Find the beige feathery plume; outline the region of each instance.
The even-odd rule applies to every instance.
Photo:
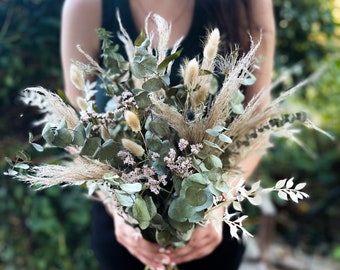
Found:
[[[199,71],[199,66],[198,61],[194,58],[184,64],[183,77],[184,85],[188,87],[187,88],[191,90],[195,89],[198,83]]]
[[[208,96],[210,87],[210,85],[211,84],[207,83],[203,85],[197,90],[198,91],[193,92],[191,102],[192,106],[195,107],[202,105],[206,100]]]
[[[79,122],[79,118],[76,112],[73,108],[69,106],[56,94],[41,87],[31,87],[24,90],[21,98],[25,104],[29,104],[31,106],[37,106],[45,116],[44,120],[40,123],[48,123],[58,125],[60,121],[64,118],[67,123],[69,129],[73,129]]]
[[[244,54],[238,61],[230,61],[230,63],[234,65],[230,67],[229,72],[226,76],[220,91],[216,97],[215,101],[210,110],[208,118],[206,124],[206,129],[211,128],[224,122],[229,117],[231,108],[230,107],[230,102],[233,95],[235,91],[239,89],[241,85],[243,80],[249,75],[249,70],[251,73],[252,69],[255,59],[255,53],[260,43],[254,44],[252,41],[251,47],[248,53]]]
[[[145,151],[144,151],[143,147],[129,139],[127,139],[123,138],[121,141],[124,148],[136,156],[139,157],[143,156]]]
[[[151,98],[153,104],[151,108],[154,114],[166,122],[177,131],[180,138],[182,138],[186,139],[191,142],[190,137],[190,131],[187,124],[184,119],[183,115],[176,111],[166,104],[156,99]]]
[[[116,12],[116,17],[119,25],[120,33],[118,33],[118,37],[124,45],[124,46],[128,59],[129,62],[132,63],[134,58],[134,43],[127,32],[122,23],[119,11],[118,9]]]
[[[95,160],[88,159],[84,157],[78,156],[73,162],[67,163],[64,165],[44,165],[36,166],[32,167],[32,175],[18,175],[17,179],[21,181],[27,182],[31,184],[41,186],[37,189],[42,189],[50,187],[56,185],[81,185],[84,181],[97,180],[102,180],[102,176],[106,173],[116,173],[115,169],[108,165]]]
[[[218,54],[218,53],[220,41],[220,33],[218,29],[219,28],[214,28],[209,34],[205,43],[203,53],[203,58],[200,69],[206,71],[208,71],[212,74],[206,74],[199,77],[199,84],[202,85],[209,83],[210,83],[212,76],[213,71],[214,73],[216,58]]]
[[[134,112],[127,110],[125,110],[124,115],[124,117],[129,127],[135,132],[139,132],[141,129],[141,127],[140,122],[138,117]]]
[[[71,81],[75,87],[79,90],[84,91],[85,87],[85,79],[83,73],[79,67],[76,64],[72,63],[71,62],[70,69],[70,77]]]
[[[157,61],[159,65],[166,57],[169,49],[169,42],[171,31],[172,25],[169,23],[162,17],[157,14],[153,14],[152,18],[155,23],[157,27],[157,31],[158,41],[157,50],[156,50],[158,54],[157,57]]]

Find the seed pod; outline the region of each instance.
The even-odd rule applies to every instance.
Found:
[[[139,157],[143,156],[144,152],[143,146],[142,148],[139,144],[138,144],[128,139],[122,139],[121,141],[124,148],[136,156]]]
[[[124,117],[129,127],[135,132],[139,132],[141,129],[140,122],[138,117],[134,112],[127,110],[125,110],[124,115]]]

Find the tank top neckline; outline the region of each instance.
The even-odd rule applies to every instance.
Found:
[[[136,27],[132,19],[132,14],[130,6],[128,0],[117,0],[117,7],[119,11],[121,18],[123,26],[125,27],[130,36],[133,41],[137,38],[140,33],[140,32]],[[194,9],[193,16],[187,35],[183,37],[183,39],[180,46],[184,47],[188,46],[190,42],[189,41],[195,38],[195,33],[200,29],[196,29],[199,24],[197,20],[198,20],[199,9],[197,4],[195,0],[194,3]]]

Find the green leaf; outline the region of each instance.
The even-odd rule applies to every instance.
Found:
[[[223,163],[222,163],[221,159],[214,155],[210,155],[207,159],[204,160],[204,164],[207,169],[210,170],[214,168],[221,168],[223,167]]]
[[[55,137],[53,141],[53,145],[58,146],[56,147],[64,148],[68,146],[72,143],[73,137],[71,133],[68,129],[64,127],[65,128],[57,129],[56,132]]]
[[[54,141],[56,135],[55,128],[54,126],[53,128],[47,123],[44,127],[42,131],[42,136],[46,142],[47,143],[51,145],[53,145],[53,141]]]
[[[158,66],[157,71],[159,72],[163,72],[168,66],[170,62],[178,58],[181,54],[183,50],[183,48],[182,48],[178,50],[174,53],[165,58]]]
[[[26,170],[29,169],[29,165],[25,163],[18,163],[13,166],[14,168]]]
[[[212,136],[215,137],[217,137],[219,134],[219,132],[213,129],[207,129],[206,132],[207,133]]]
[[[145,91],[141,91],[137,94],[135,94],[134,98],[139,108],[144,109],[151,105],[152,103],[149,96],[149,93]]]
[[[73,144],[79,146],[83,146],[86,138],[86,134],[84,125],[81,123],[80,123],[74,128],[73,137]]]
[[[156,135],[153,133],[149,131],[147,131],[145,135],[146,142],[148,149],[154,152],[158,153],[159,151],[162,147],[162,142],[160,138]]]
[[[119,203],[123,206],[128,207],[132,207],[134,204],[134,195],[132,195],[120,190],[114,190],[114,192],[116,196]]]
[[[256,82],[256,78],[253,74],[249,73],[249,77],[245,78],[244,77],[241,83],[243,84],[241,85],[248,86],[252,85]]]
[[[204,143],[209,146],[218,150],[222,152],[224,152],[224,150],[222,149],[216,144],[207,140],[203,140],[203,144]]]
[[[190,231],[195,228],[195,224],[191,223],[187,221],[183,222],[179,222],[170,218],[169,219],[169,223],[175,230],[180,232],[183,233]]]
[[[189,218],[195,215],[195,211],[193,206],[189,205],[183,197],[178,197],[172,201],[169,207],[168,212],[169,217],[178,222],[185,222],[189,220]]]
[[[193,206],[200,206],[206,203],[207,199],[208,199],[205,189],[194,187],[188,187],[186,190],[185,194],[185,198],[188,203]]]
[[[236,114],[242,114],[244,111],[244,106],[241,104],[231,104],[232,111]]]
[[[156,215],[157,213],[157,210],[156,205],[155,205],[151,196],[146,196],[145,198],[145,202],[147,206],[147,208],[149,212],[149,214],[152,220]]]
[[[150,92],[152,92],[160,90],[163,86],[164,84],[161,78],[151,78],[143,83],[142,88],[147,91]]]
[[[161,246],[168,246],[172,244],[173,243],[172,238],[173,238],[171,232],[167,230],[164,230],[160,231],[156,231],[156,236],[155,234],[156,240],[156,242]]]
[[[44,148],[44,147],[39,144],[35,143],[31,143],[31,145],[37,150],[35,151],[42,152],[43,152]]]
[[[149,130],[153,132],[161,137],[166,136],[170,134],[170,128],[168,124],[162,120],[158,118],[155,119],[149,123]]]
[[[229,144],[232,143],[232,139],[224,134],[219,134],[218,138],[222,141]]]
[[[82,148],[80,152],[80,155],[93,156],[97,152],[100,147],[101,139],[97,137],[93,137],[86,140],[83,147]]]
[[[121,150],[121,145],[111,139],[108,139],[104,144],[99,147],[95,151],[93,155],[96,159],[97,158],[102,161],[113,161],[113,159],[116,163],[116,165],[119,165],[121,163],[121,159],[117,157],[117,153]],[[100,145],[100,140],[98,140],[98,141]]]
[[[136,193],[142,190],[142,184],[140,183],[125,183],[120,185],[120,188],[127,193],[132,194]]]
[[[148,228],[149,225],[151,220],[150,214],[148,210],[146,202],[139,196],[137,196],[135,202],[132,207],[132,217],[136,219],[138,221],[139,227],[143,230],[147,228]]]

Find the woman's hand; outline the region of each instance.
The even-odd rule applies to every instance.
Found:
[[[174,249],[170,254],[171,262],[178,264],[190,261],[201,258],[210,254],[222,241],[223,236],[222,233],[222,221],[218,221],[210,223],[206,226],[201,226],[197,227],[193,233],[192,238],[186,246]]]
[[[124,221],[122,217],[121,217],[114,213],[115,236],[116,236],[118,242],[126,248],[130,253],[144,264],[154,269],[165,269],[164,264],[170,265],[170,257],[165,253],[160,252],[161,248],[159,245],[155,244],[143,239],[138,231]]]

